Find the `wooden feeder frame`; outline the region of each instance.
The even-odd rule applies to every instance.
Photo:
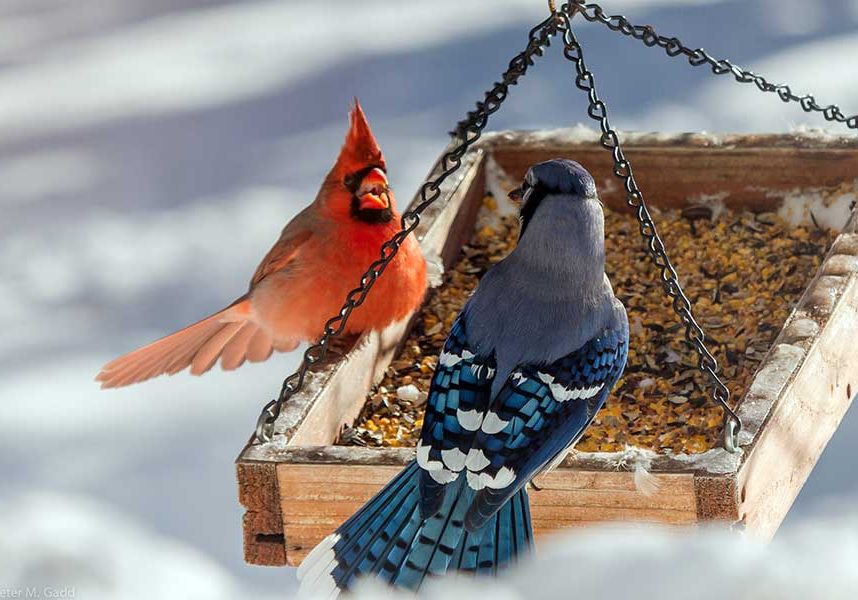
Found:
[[[650,497],[636,491],[632,472],[617,469],[619,453],[572,453],[556,470],[536,480],[540,490],[529,493],[535,535],[566,527],[612,520],[641,521],[680,525],[717,521],[738,524],[766,538],[774,534],[858,390],[858,368],[854,340],[858,338],[858,218],[854,211],[762,362],[737,411],[744,425],[739,440],[743,452],[733,455],[718,447],[696,455],[658,455],[650,469],[660,486]],[[343,425],[352,423],[407,335],[409,323],[399,323],[382,332],[364,335],[346,357],[318,368],[307,387],[290,399],[275,424],[273,442],[256,444],[253,436],[236,461],[240,502],[247,509],[243,517],[245,561],[260,565],[298,565],[309,550],[369,499],[414,456],[414,449],[332,446]],[[858,141],[855,137],[806,134],[782,135],[622,134],[623,144],[642,189],[650,191],[649,205],[660,208],[680,208],[717,194],[728,209],[760,211],[778,211],[786,196],[798,190],[833,190],[845,183],[858,183]],[[613,209],[628,210],[612,172],[612,160],[589,130],[561,130],[549,132],[506,132],[486,135],[465,157],[460,171],[442,184],[442,196],[427,209],[416,233],[425,252],[439,254],[448,269],[473,233],[477,213],[487,189],[487,179],[500,169],[519,180],[530,165],[550,158],[567,157],[582,163],[595,177],[603,201]]]

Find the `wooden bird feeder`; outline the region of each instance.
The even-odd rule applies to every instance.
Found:
[[[782,211],[821,191],[834,192],[826,208],[842,215],[839,234],[817,273],[807,273],[810,283],[763,360],[737,410],[745,426],[739,439],[741,453],[732,454],[719,447],[699,454],[661,454],[649,466],[660,486],[651,496],[636,491],[632,473],[618,468],[616,455],[574,452],[554,471],[538,479],[539,490],[530,492],[535,535],[562,528],[618,520],[687,525],[710,521],[739,524],[766,538],[774,534],[858,390],[858,368],[854,340],[858,338],[858,215],[850,214],[858,194],[858,138],[826,135],[665,135],[627,134],[622,136],[642,189],[648,190],[651,207],[680,209],[704,198],[718,198],[729,210]],[[246,511],[243,522],[246,561],[261,565],[298,565],[309,550],[362,505],[413,457],[413,449],[333,446],[343,425],[354,422],[373,384],[378,382],[408,331],[406,323],[363,337],[346,356],[317,370],[304,390],[289,400],[276,422],[273,442],[248,444],[237,459],[239,498]],[[565,157],[579,161],[594,174],[604,204],[621,210],[625,200],[613,177],[611,159],[592,132],[568,131],[487,134],[467,155],[460,171],[444,183],[442,197],[428,208],[417,233],[425,252],[439,254],[448,268],[473,232],[477,213],[488,186],[500,171],[520,180],[528,166],[550,158]]]

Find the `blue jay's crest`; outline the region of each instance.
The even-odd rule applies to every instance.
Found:
[[[394,480],[310,554],[299,571],[302,587],[330,596],[350,587],[357,576],[371,574],[396,585],[417,589],[428,575],[444,574],[448,569],[491,574],[526,551],[532,540],[526,486],[533,477],[552,467],[583,434],[623,372],[628,351],[628,319],[605,274],[603,216],[592,178],[578,163],[556,159],[532,166],[525,177],[523,218],[528,230],[512,253],[483,276],[480,285],[454,323],[439,359],[431,385],[416,457]]]
[[[523,235],[535,212],[547,195],[561,195],[573,202],[597,198],[596,186],[592,176],[577,162],[566,159],[554,159],[535,165],[528,169],[522,186],[512,193],[521,197],[521,225],[520,236]]]
[[[596,194],[596,188],[594,180],[590,173],[583,168],[579,163],[566,159],[554,159],[532,166],[525,175],[525,185],[532,187],[542,187],[547,193],[568,194],[574,198],[593,198]]]

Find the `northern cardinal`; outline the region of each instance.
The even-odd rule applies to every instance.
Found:
[[[248,292],[224,309],[196,323],[106,364],[96,378],[103,388],[121,387],[163,374],[174,374],[188,367],[195,376],[210,370],[219,357],[224,370],[234,370],[246,361],[264,361],[276,350],[286,352],[321,335],[325,322],[338,312],[348,292],[356,286],[371,262],[380,256],[380,246],[401,228],[392,190],[388,184],[385,161],[357,99],[350,115],[350,127],[337,160],[323,182],[314,201],[289,222],[252,277]],[[350,315],[344,334],[354,334],[380,329],[405,317],[420,306],[426,290],[426,264],[417,241],[410,235],[362,304]]]

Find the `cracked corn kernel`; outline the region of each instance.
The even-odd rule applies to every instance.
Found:
[[[742,398],[774,338],[820,264],[835,234],[814,226],[792,227],[772,213],[725,212],[713,221],[692,211],[653,211],[668,252],[686,291],[734,398]],[[630,325],[630,349],[626,372],[576,448],[582,451],[621,451],[627,444],[662,452],[700,453],[720,444],[722,410],[711,402],[704,376],[697,370],[695,352],[684,342],[684,331],[661,288],[659,274],[644,253],[634,214],[606,210],[606,269],[617,295],[627,308]],[[407,384],[427,393],[436,362],[453,322],[482,275],[515,246],[519,222],[509,214],[479,228],[446,275],[443,286],[431,291],[399,355],[393,360],[381,383],[372,393],[354,425],[345,429],[339,443],[373,446],[406,447],[415,446],[422,426],[423,403],[397,397],[396,389]],[[494,211],[496,202],[487,197],[483,210]]]

